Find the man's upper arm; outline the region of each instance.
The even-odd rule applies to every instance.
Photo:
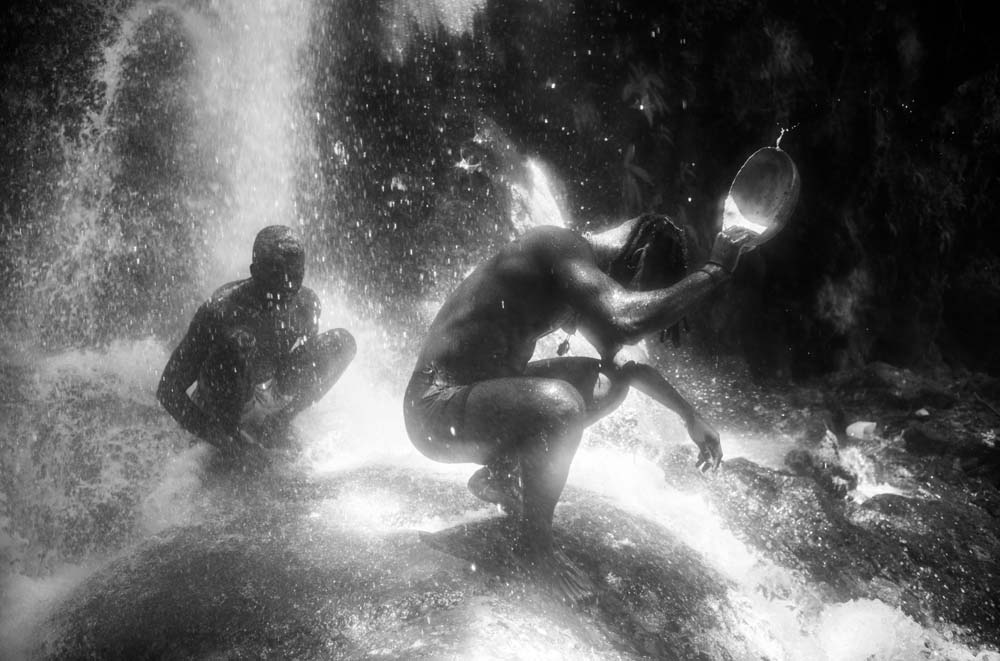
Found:
[[[205,303],[197,311],[185,335],[172,353],[162,375],[158,393],[162,402],[164,397],[186,396],[187,389],[197,380],[200,369],[208,354],[211,344],[211,336],[210,311]]]
[[[563,236],[549,243],[551,251],[546,256],[564,302],[568,304],[578,313],[582,327],[588,327],[605,346],[634,343],[650,332],[669,327],[681,319],[689,307],[699,302],[717,286],[716,278],[709,273],[696,271],[667,287],[660,289],[637,291],[625,288],[599,269],[590,246],[579,236],[575,242]]]
[[[552,253],[548,256],[552,261],[552,271],[557,289],[566,303],[578,313],[583,326],[599,337],[593,338],[607,347],[633,340],[633,330],[621,311],[625,306],[629,292],[598,268],[592,251],[582,238],[576,237],[576,241],[564,240],[552,246]]]

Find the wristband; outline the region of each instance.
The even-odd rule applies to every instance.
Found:
[[[701,271],[708,275],[713,284],[718,284],[724,282],[726,279],[727,272],[722,266],[712,262],[708,262],[699,269]]]

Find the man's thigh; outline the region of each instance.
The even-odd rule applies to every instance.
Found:
[[[588,424],[613,411],[624,401],[629,389],[628,383],[613,366],[607,367],[599,359],[584,357],[561,357],[529,362],[525,372],[526,376],[559,379],[569,382],[583,397],[588,416]]]
[[[250,366],[256,354],[256,344],[254,336],[246,328],[236,327],[226,331],[209,350],[208,355],[200,369],[196,394],[196,401],[199,406],[221,420],[225,425],[230,426],[238,423],[245,407],[253,395],[253,384],[251,378]]]
[[[480,463],[484,464],[555,428],[557,416],[570,412],[582,412],[581,396],[564,380],[535,377],[511,377],[481,381],[464,387],[465,391],[436,406],[428,405],[415,407],[419,412],[411,413],[417,424],[412,426],[411,437],[422,452],[439,461]]]
[[[349,332],[343,329],[332,329],[311,338],[292,352],[279,368],[277,379],[281,390],[284,394],[300,398],[306,402],[318,400],[336,382],[356,355],[356,342]]]

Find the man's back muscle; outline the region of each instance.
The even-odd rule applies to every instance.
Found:
[[[589,248],[578,235],[562,228],[546,227],[534,230],[507,246],[469,275],[445,303],[432,324],[421,358],[422,365],[432,361],[454,374],[472,379],[512,375],[521,371],[533,352],[536,339],[556,328],[569,312],[554,277],[556,263],[571,253],[593,260]]]

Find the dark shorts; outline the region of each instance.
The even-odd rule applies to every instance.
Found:
[[[420,452],[432,459],[444,462],[465,460],[455,454],[455,446],[460,445],[463,437],[467,398],[475,384],[460,384],[432,364],[413,373],[404,398],[404,418],[410,439]]]

